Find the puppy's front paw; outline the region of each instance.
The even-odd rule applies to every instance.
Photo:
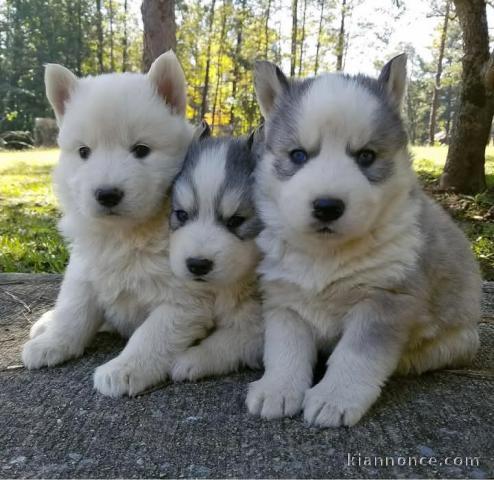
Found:
[[[347,386],[327,385],[323,383],[317,385],[306,392],[303,404],[305,421],[312,425],[323,427],[353,426],[359,421],[378,397],[380,393],[380,387],[360,386]]]
[[[72,358],[78,357],[82,355],[84,348],[79,345],[70,344],[67,340],[62,337],[56,336],[47,331],[37,335],[26,343],[23,348],[22,355],[22,360],[25,366],[29,369],[37,369],[46,366],[50,367],[64,362]]]
[[[269,419],[278,418],[288,416],[290,417],[296,415],[301,409],[305,391],[304,387],[298,387],[288,380],[281,383],[278,379],[264,377],[259,380],[250,384],[249,387],[246,402],[249,413]]]
[[[94,378],[94,388],[104,395],[112,397],[119,397],[124,395],[133,396],[158,383],[159,380],[153,381],[149,375],[150,371],[146,371],[145,365],[139,365],[137,361],[127,360],[118,357],[95,369]]]
[[[44,313],[31,327],[29,335],[31,339],[45,332],[49,324],[53,318],[54,310],[51,310]]]
[[[210,362],[208,361],[207,357],[201,349],[200,347],[192,347],[177,356],[174,362],[171,375],[173,380],[178,382],[188,380],[193,381],[211,374]]]

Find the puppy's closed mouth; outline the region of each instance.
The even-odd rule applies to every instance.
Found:
[[[319,228],[317,231],[317,233],[326,234],[333,234],[335,233],[334,230],[333,230],[327,226],[326,226]]]
[[[122,216],[122,212],[119,212],[119,211],[112,208],[101,208],[99,214],[104,217],[115,216]]]

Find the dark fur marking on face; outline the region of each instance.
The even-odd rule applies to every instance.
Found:
[[[377,159],[369,168],[359,167],[370,183],[383,182],[393,174],[394,168],[394,162],[393,158],[397,151],[406,147],[408,140],[402,120],[389,98],[384,81],[380,81],[363,75],[341,75],[347,82],[353,82],[376,97],[379,103],[379,107],[372,121],[374,127],[369,143],[357,147],[373,149],[377,154]],[[303,146],[303,142],[297,138],[297,125],[295,120],[300,112],[300,106],[301,100],[313,83],[314,79],[290,80],[289,87],[282,92],[276,102],[273,113],[267,123],[266,143],[265,147],[275,158],[273,164],[274,172],[279,180],[287,180],[297,173],[306,164],[296,165],[290,160],[289,151]],[[353,154],[347,153],[353,158]]]
[[[260,221],[256,214],[253,197],[254,170],[257,163],[257,158],[259,154],[259,147],[260,145],[255,136],[252,142],[250,138],[230,139],[228,148],[226,162],[225,180],[221,190],[221,197],[229,191],[240,192],[240,204],[236,213],[246,218],[245,222],[234,231],[232,233],[242,240],[255,238],[261,229]],[[218,219],[224,222],[226,219]]]
[[[296,165],[291,160],[289,154],[292,150],[305,147],[299,138],[298,139],[296,117],[300,110],[300,104],[301,100],[313,83],[314,79],[307,79],[303,80],[290,80],[287,86],[277,99],[272,114],[268,120],[266,126],[266,149],[276,157],[273,165],[276,176],[281,180],[287,180],[303,167],[303,165]]]
[[[184,162],[180,171],[173,183],[172,188],[172,210],[170,218],[170,227],[173,231],[183,226],[178,220],[174,212],[177,210],[186,210],[189,216],[189,221],[194,219],[198,216],[199,210],[198,197],[196,187],[193,178],[193,171],[198,162],[201,150],[200,145],[200,141],[196,140],[191,143],[187,152]],[[178,186],[191,190],[191,195],[194,200],[194,204],[191,211],[187,210],[183,205],[181,205],[177,194]]]
[[[390,178],[394,171],[394,160],[391,158],[387,158],[383,156],[383,151],[378,151],[369,144],[364,147],[376,152],[376,159],[370,166],[364,166],[360,165],[357,160],[358,152],[352,151],[349,145],[347,145],[346,154],[355,161],[360,170],[370,183],[378,183],[383,182],[389,178]]]
[[[200,161],[206,157],[205,153],[217,151],[223,155],[224,151],[223,147],[226,146],[225,171],[217,174],[226,176],[214,197],[214,209],[216,213],[216,222],[226,228],[226,223],[229,219],[224,217],[221,211],[221,200],[230,190],[240,194],[240,204],[235,214],[246,218],[245,222],[232,232],[240,239],[252,239],[261,231],[260,222],[256,214],[252,196],[253,192],[253,174],[262,143],[262,135],[254,138],[205,138],[192,143],[187,154],[181,171],[175,181],[172,193],[173,210],[182,209],[176,191],[179,184],[183,189],[189,188],[194,199],[193,212],[187,212],[191,220],[199,216],[201,207],[198,192],[200,187],[194,178],[194,171]],[[172,229],[178,229],[181,225],[172,212],[170,223]]]
[[[378,80],[362,75],[358,75],[354,77],[346,76],[347,80],[353,81],[376,97],[379,102],[379,107],[373,119],[373,130],[368,147],[375,151],[377,155],[376,161],[368,168],[361,168],[362,172],[371,183],[378,183],[383,182],[392,176],[394,169],[394,162],[393,157],[398,151],[406,147],[408,139],[403,122],[400,115],[391,102],[384,83],[386,75],[381,75],[382,80]]]
[[[196,219],[199,212],[199,206],[196,198],[198,198],[194,182],[189,172],[185,172],[175,179],[172,189],[172,210],[169,224],[172,231],[176,230],[184,225],[178,219],[175,213],[178,210],[183,210],[187,212],[189,221]],[[188,188],[192,190],[191,195],[194,200],[194,204],[192,209],[184,207],[177,198],[176,189],[179,184],[184,186],[181,188]]]

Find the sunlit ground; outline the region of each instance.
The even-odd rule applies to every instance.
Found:
[[[434,175],[434,177],[439,177],[443,169],[447,154],[447,147],[443,146],[437,147],[417,146],[412,148],[414,159],[414,169],[420,174],[421,170],[425,174]],[[486,152],[486,156],[487,160],[486,165],[486,172],[488,187],[493,189],[494,185],[494,146],[488,146]]]
[[[0,271],[11,272],[62,272],[68,257],[67,251],[56,229],[59,213],[51,184],[51,171],[57,160],[58,149],[42,150],[39,149],[21,152],[0,152]],[[414,167],[427,190],[435,196],[448,210],[460,224],[472,242],[474,251],[481,265],[484,277],[494,281],[494,224],[490,210],[494,204],[494,147],[488,147],[486,170],[491,193],[484,193],[474,196],[435,193],[434,189],[445,162],[447,151],[447,147],[413,147]]]
[[[59,214],[51,183],[51,171],[57,159],[58,149],[36,150],[18,152],[0,152],[0,271],[11,272],[62,272],[68,257],[67,251],[57,231],[56,226]]]

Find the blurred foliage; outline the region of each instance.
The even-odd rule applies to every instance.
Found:
[[[124,69],[139,70],[141,64],[142,36],[137,19],[124,10],[127,2],[114,0],[101,0],[101,25],[103,35],[101,45],[98,39],[98,31],[99,19],[96,2],[92,0],[5,0],[0,3],[0,131],[11,130],[32,130],[35,117],[53,116],[45,96],[43,77],[43,65],[47,63],[61,63],[79,75],[96,74],[111,70],[120,71]],[[98,63],[98,51],[100,47],[103,54],[103,63],[101,67]],[[124,47],[128,60],[124,63]],[[126,31],[127,48],[123,40]]]
[[[96,74],[111,71],[141,71],[142,33],[137,0],[4,0],[0,5],[0,132],[7,130],[32,130],[35,117],[53,116],[44,95],[43,63],[61,63],[80,75]],[[283,22],[290,22],[292,2],[288,0],[176,0],[177,50],[187,78],[189,102],[186,115],[197,123],[203,114],[216,133],[245,133],[259,124],[260,116],[253,88],[252,67],[254,59],[261,58],[278,63],[287,71],[290,60],[286,47],[294,33]],[[304,76],[334,70],[342,5],[342,0],[298,0],[298,13],[295,62],[297,75]],[[437,29],[431,49],[433,60],[427,64],[409,43],[401,46],[410,56],[410,79],[405,111],[412,143],[419,144],[426,142],[428,121],[444,1],[439,0],[430,5],[431,15],[437,16]],[[376,6],[376,15],[367,18],[353,17],[363,0],[347,0],[344,10],[349,28],[345,33],[344,58],[363,52],[355,50],[359,37],[366,39],[366,49],[381,59],[376,65],[379,69],[389,54],[388,45],[397,21],[406,10],[407,2],[401,2],[399,7],[390,3],[388,10]],[[448,32],[438,118],[438,128],[446,138],[450,130],[457,98],[460,72],[461,37],[458,19],[452,18]],[[205,92],[206,99],[204,112],[202,106]],[[208,28],[212,18],[212,30]]]

